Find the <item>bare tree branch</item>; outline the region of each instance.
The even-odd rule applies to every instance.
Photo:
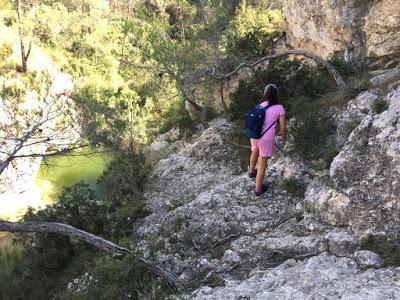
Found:
[[[4,95],[0,100],[0,113],[5,115],[0,121],[0,143],[2,150],[0,153],[0,174],[1,176],[11,163],[17,159],[26,158],[35,158],[51,156],[63,154],[95,144],[79,141],[81,134],[79,125],[75,125],[76,123],[73,108],[73,104],[68,100],[72,99],[63,92],[55,94],[51,89],[54,81],[44,72],[39,80],[49,81],[33,90],[33,95],[22,95],[16,98],[12,95],[7,94],[7,86],[5,82],[3,85]],[[24,105],[30,102],[35,102],[33,109],[30,105]]]
[[[268,60],[282,57],[292,55],[296,55],[303,56],[309,58],[313,60],[319,64],[325,67],[332,76],[337,84],[342,90],[346,87],[346,83],[340,74],[331,63],[317,55],[313,53],[307,51],[301,50],[289,50],[271,55],[265,56],[256,61],[252,63],[246,63],[244,62],[240,64],[232,71],[226,74],[215,75],[215,78],[221,80],[227,79],[236,74],[242,69],[247,68],[253,68],[258,65]]]
[[[23,222],[17,223],[5,221],[0,221],[0,231],[13,232],[31,232],[50,233],[54,233],[66,236],[85,242],[98,248],[114,257],[121,258],[127,255],[133,255],[133,252],[110,241],[82,230],[76,228],[66,224],[51,222]],[[183,284],[171,273],[143,258],[138,259],[155,275],[164,279],[169,286],[174,290],[179,292],[183,290]]]

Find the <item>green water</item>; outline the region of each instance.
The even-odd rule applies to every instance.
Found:
[[[40,189],[41,196],[45,204],[51,203],[57,200],[61,193],[63,188],[66,187],[71,186],[83,180],[87,183],[97,192],[98,188],[96,182],[113,158],[110,154],[88,154],[93,151],[87,149],[80,152],[77,152],[72,155],[50,157],[42,160],[41,165],[36,177],[36,184]]]

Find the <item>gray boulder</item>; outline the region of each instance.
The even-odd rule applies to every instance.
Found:
[[[361,250],[354,253],[354,257],[359,266],[363,268],[379,268],[382,266],[383,262],[381,256],[373,252],[365,250]]]

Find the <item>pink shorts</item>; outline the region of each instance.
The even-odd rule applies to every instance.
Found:
[[[249,139],[251,140],[251,151],[253,152],[257,150],[258,148],[259,152],[259,155],[262,157],[272,157],[274,153],[275,147],[275,141],[273,140],[253,139]]]

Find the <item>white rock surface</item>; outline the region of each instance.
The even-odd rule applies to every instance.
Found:
[[[390,107],[385,111],[376,115],[371,112],[366,113],[357,127],[352,131],[340,152],[333,161],[330,168],[330,176],[335,188],[350,199],[347,206],[353,231],[364,232],[367,228],[376,231],[385,231],[391,239],[399,239],[399,202],[400,186],[398,178],[400,177],[400,87],[390,92],[384,98]]]
[[[209,300],[216,299],[274,299],[278,300],[288,299],[292,300],[317,299],[358,299],[362,300],[369,299],[400,299],[400,270],[391,268],[385,269],[361,271],[354,260],[347,258],[340,258],[326,254],[322,254],[302,261],[288,260],[276,268],[263,271],[254,271],[251,277],[241,282],[232,280],[227,281],[225,287],[212,288],[208,287],[201,288],[183,298],[196,300],[205,299]]]
[[[356,261],[361,267],[365,268],[370,267],[375,268],[379,268],[382,266],[383,262],[381,256],[373,252],[365,250],[361,250],[354,253],[355,262]]]
[[[328,246],[329,252],[337,256],[342,257],[351,257],[354,252],[356,247],[356,243],[353,237],[348,233],[344,231],[335,230],[331,232],[329,232],[326,236],[327,241],[328,239]]]
[[[368,1],[346,0],[321,0],[317,1],[295,0],[284,0],[284,10],[287,21],[287,43],[294,48],[308,50],[324,57],[328,56],[336,51],[343,52],[346,58],[365,52],[371,57],[390,58],[398,56],[400,52],[400,2],[396,0],[374,0]]]
[[[400,299],[400,268],[379,268],[383,262],[372,253],[359,251],[361,238],[368,232],[382,233],[388,239],[396,239],[399,231],[398,178],[399,172],[399,141],[400,87],[388,93],[384,98],[389,104],[389,109],[379,114],[373,113],[371,106],[377,97],[377,91],[364,92],[350,102],[343,112],[337,114],[338,125],[350,118],[355,118],[357,123],[349,136],[344,138],[343,146],[331,165],[330,176],[322,177],[292,156],[279,154],[269,162],[266,181],[271,188],[263,199],[256,200],[252,197],[254,182],[248,178],[233,156],[232,145],[224,141],[237,129],[224,119],[216,119],[193,142],[181,146],[172,154],[156,164],[149,188],[145,195],[147,207],[153,213],[145,218],[136,231],[138,239],[137,249],[144,255],[175,274],[185,284],[197,287],[191,294],[185,295],[184,299]],[[293,176],[307,185],[304,199],[296,198],[283,190],[280,185],[281,179]]]

